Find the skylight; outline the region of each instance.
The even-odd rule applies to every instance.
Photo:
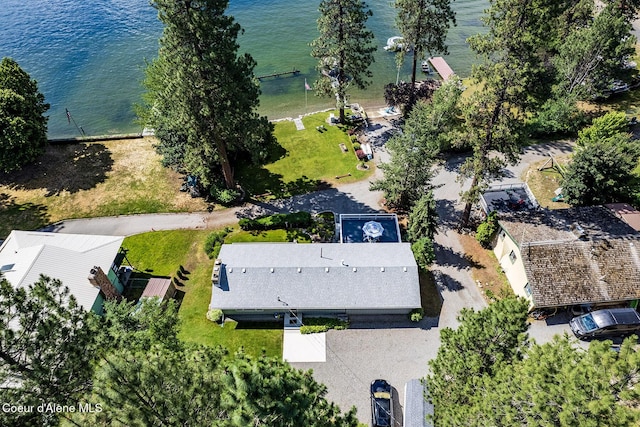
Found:
[[[4,272],[12,270],[15,264],[7,264],[0,267],[0,272]]]

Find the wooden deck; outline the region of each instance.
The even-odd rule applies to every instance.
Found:
[[[443,57],[430,57],[429,61],[435,70],[441,77],[446,82],[451,76],[455,74]]]

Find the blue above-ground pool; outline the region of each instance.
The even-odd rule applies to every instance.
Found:
[[[375,216],[368,218],[364,215],[355,217],[341,216],[341,243],[370,243],[371,241],[385,243],[396,243],[401,242],[398,229],[397,218],[393,216],[382,218]],[[363,231],[364,224],[370,221],[375,221],[381,224],[383,228],[382,235],[376,238],[368,239]]]

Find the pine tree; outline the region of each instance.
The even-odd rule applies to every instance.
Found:
[[[136,427],[160,425],[197,427],[208,425],[235,427],[245,427],[251,425],[270,425],[287,427],[310,426],[356,427],[355,409],[341,415],[339,408],[325,399],[327,388],[314,380],[310,372],[303,372],[278,359],[267,357],[251,357],[242,353],[228,355],[225,349],[185,343],[177,339],[178,326],[176,306],[172,304],[165,306],[151,302],[137,307],[131,304],[105,304],[105,317],[97,320],[101,335],[100,342],[113,344],[101,351],[92,394],[86,396],[87,401],[102,402],[102,413],[73,414],[72,420],[80,425]]]
[[[468,41],[471,48],[484,60],[473,68],[472,77],[481,88],[467,100],[465,108],[465,139],[473,148],[473,156],[468,159],[461,169],[460,180],[471,179],[470,187],[461,195],[466,203],[461,222],[463,227],[468,225],[472,207],[490,180],[499,176],[505,164],[515,164],[519,157],[519,146],[522,142],[524,133],[524,119],[528,110],[536,104],[535,90],[530,90],[530,85],[539,86],[534,83],[544,80],[544,58],[539,56],[539,49],[546,40],[542,25],[553,0],[543,0],[532,2],[523,2],[519,0],[495,0],[487,11],[484,20],[489,33],[472,37]]]
[[[48,117],[43,115],[49,108],[49,104],[44,102],[44,96],[39,92],[37,84],[18,64],[15,60],[5,57],[0,62],[0,171],[7,172],[16,170],[33,161],[43,152],[47,142],[47,125]]]
[[[446,39],[450,26],[456,24],[455,13],[451,7],[451,0],[396,0],[394,5],[397,10],[396,25],[403,39],[403,49],[398,54],[402,59],[408,50],[412,52],[411,96],[409,104],[409,110],[413,106],[415,99],[415,88],[417,68],[417,61],[424,58],[425,54],[431,56],[437,53],[448,54]]]
[[[430,190],[430,180],[433,175],[433,166],[441,149],[449,148],[455,135],[455,129],[458,123],[458,102],[461,92],[459,80],[454,80],[446,83],[434,92],[431,102],[418,102],[411,111],[404,125],[401,133],[394,136],[387,142],[386,147],[391,156],[389,162],[381,164],[380,168],[384,171],[384,177],[372,183],[371,190],[384,190],[384,196],[389,206],[402,210],[409,210],[420,197]]]
[[[372,13],[364,1],[360,0],[322,0],[319,7],[320,15],[318,22],[318,29],[320,36],[311,43],[312,50],[310,55],[319,60],[317,68],[323,76],[314,84],[317,93],[325,95],[335,95],[340,116],[340,122],[345,123],[345,105],[347,97],[347,89],[353,83],[358,89],[365,89],[371,82],[372,73],[369,68],[374,60],[373,52],[377,49],[373,44],[374,34],[366,28],[366,22]]]
[[[411,210],[408,221],[408,236],[410,241],[416,241],[421,238],[426,237],[432,240],[435,234],[437,228],[438,216],[436,208],[436,203],[432,190],[420,197]]]
[[[527,332],[528,328],[527,318],[528,301],[521,299],[506,299],[501,300],[478,312],[471,309],[463,309],[458,317],[459,325],[457,329],[444,328],[440,333],[441,343],[436,358],[429,363],[430,371],[426,378],[429,397],[435,406],[436,425],[465,425],[467,420],[472,420],[473,399],[476,394],[483,395],[483,375],[493,376],[500,368],[502,364],[521,359],[528,342]]]
[[[76,405],[82,395],[91,388],[95,350],[95,331],[90,328],[92,315],[77,304],[72,294],[58,281],[43,276],[27,288],[15,288],[5,279],[0,276],[0,384],[9,384],[0,388],[0,401],[12,405],[37,406],[43,403],[53,403],[61,405]],[[31,413],[13,413],[0,410],[0,425],[58,425],[58,414],[38,412],[35,408]]]
[[[227,188],[235,188],[231,152],[247,152],[257,159],[263,154],[264,146],[272,141],[272,127],[267,120],[256,113],[260,91],[253,73],[256,63],[249,54],[239,55],[237,39],[242,30],[232,17],[225,15],[228,0],[205,0],[198,2],[187,0],[153,0],[152,5],[158,9],[158,16],[165,26],[160,42],[159,58],[147,68],[145,105],[138,113],[142,122],[155,129],[160,140],[160,152],[173,156],[167,163],[176,163],[189,173],[198,177],[205,187],[213,185],[221,175]]]

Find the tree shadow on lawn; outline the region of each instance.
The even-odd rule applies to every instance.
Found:
[[[248,193],[250,198],[257,201],[263,201],[271,199],[279,199],[295,195],[307,193],[330,187],[328,183],[324,181],[315,179],[311,179],[304,175],[293,181],[285,182],[282,175],[273,173],[263,167],[244,171],[240,177],[241,184]],[[246,175],[250,173],[250,178]]]
[[[12,189],[29,190],[47,188],[46,197],[57,195],[64,191],[75,193],[81,190],[88,190],[105,181],[108,173],[112,169],[114,162],[110,152],[105,145],[98,143],[78,144],[48,145],[44,153],[33,163],[16,172],[0,175],[0,184],[5,185]]]
[[[277,213],[285,213],[301,211],[306,211],[312,213],[316,213],[330,211],[340,214],[357,213],[378,213],[380,211],[362,203],[351,196],[335,188],[329,188],[329,189],[296,196],[289,198],[264,202],[257,201],[251,204],[248,204],[237,212],[236,216],[239,218],[255,218],[259,216]]]
[[[9,234],[12,229],[33,230],[39,229],[49,223],[49,218],[46,206],[29,202],[20,204],[15,202],[15,198],[5,193],[0,193],[0,238]]]

